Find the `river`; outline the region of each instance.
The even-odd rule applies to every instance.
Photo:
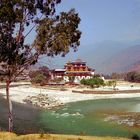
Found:
[[[105,136],[113,136],[130,137],[134,134],[140,135],[140,127],[128,126],[124,124],[118,124],[117,122],[113,121],[105,121],[106,117],[112,115],[112,116],[117,115],[123,114],[124,116],[125,112],[127,117],[130,113],[132,117],[135,115],[140,113],[140,107],[139,109],[140,103],[140,98],[130,98],[128,99],[105,99],[82,101],[68,104],[58,109],[43,111],[40,116],[40,125],[41,123],[43,129],[45,130],[49,130],[53,133],[74,134],[90,135]],[[140,118],[137,118],[137,121],[140,122]]]
[[[135,134],[140,135],[140,126],[130,126],[123,124],[118,124],[117,121],[112,120],[106,121],[110,116],[115,118],[118,116],[125,115],[121,119],[125,121],[129,119],[126,118],[128,117],[132,120],[137,119],[136,121],[140,123],[140,98],[131,98],[127,99],[103,99],[83,101],[76,102],[67,104],[61,107],[50,110],[43,110],[37,109],[31,106],[13,102],[14,128],[14,132],[21,134],[32,133],[39,133],[43,131],[44,133],[49,132],[49,133],[72,134],[84,135],[107,136],[113,136],[130,137]],[[8,113],[7,104],[4,98],[0,98],[0,129],[7,130],[8,124]],[[131,114],[130,118],[128,114]],[[120,123],[120,118],[119,121]]]

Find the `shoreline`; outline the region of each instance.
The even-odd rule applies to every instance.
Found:
[[[96,91],[98,90],[81,90],[83,91],[79,90],[72,90],[73,93],[77,93],[88,94],[117,94],[128,93],[132,94],[130,93],[134,94],[132,93],[140,93],[140,90],[138,89],[136,90],[105,90],[107,91],[100,90]]]
[[[46,87],[33,86],[30,84],[22,84],[14,83],[19,86],[14,86],[10,87],[10,99],[15,102],[26,104],[25,100],[26,101],[29,103],[31,98],[33,102],[31,104],[35,105],[33,106],[38,106],[38,103],[41,108],[42,108],[42,105],[46,110],[47,108],[49,109],[51,108],[60,106],[65,104],[74,102],[90,100],[105,99],[124,98],[133,98],[140,97],[140,84],[136,87],[130,87],[130,85],[120,85],[115,88],[120,89],[118,90],[113,90],[112,88],[108,87],[101,87],[96,89],[92,89],[87,87],[82,87],[78,86],[70,87],[65,86],[61,87]],[[0,91],[0,95],[2,95],[5,99],[6,97],[5,89],[1,88]],[[40,95],[43,97],[40,99],[39,95]],[[43,99],[45,96],[46,100]],[[48,100],[51,102],[46,102]],[[41,106],[39,103],[41,101]]]

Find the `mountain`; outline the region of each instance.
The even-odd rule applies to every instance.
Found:
[[[140,73],[140,61],[139,61],[135,63],[130,65],[129,67],[128,65],[127,71],[139,71]]]
[[[81,58],[87,62],[93,69],[94,67],[96,71],[94,72],[99,73],[103,73],[108,74],[114,72],[120,72],[124,71],[129,67],[127,66],[131,65],[139,60],[140,56],[139,58],[140,53],[139,52],[140,46],[135,44],[140,44],[140,40],[137,40],[133,41],[105,41],[96,43],[91,46],[85,47],[86,48],[84,52],[80,53]],[[127,61],[127,57],[128,59],[130,61]]]
[[[99,42],[89,46],[85,46],[85,51],[81,53],[80,52],[80,57],[87,62],[90,66],[95,68],[97,72],[103,72],[103,65],[104,61],[108,60],[109,58],[110,60],[110,57],[115,55],[119,52],[127,48],[128,48],[128,44],[126,42],[112,41],[101,41],[103,42]]]
[[[96,73],[103,73],[105,74],[115,72],[119,72],[127,70],[135,63],[139,61],[139,54],[140,45],[139,47],[140,41],[140,40],[128,41],[114,41],[108,40],[106,41],[98,42],[93,44],[85,45],[81,45],[78,50],[78,51],[74,53],[72,50],[64,57],[59,57],[59,56],[52,58],[44,58],[39,62],[43,64],[41,65],[46,65],[51,68],[63,68],[64,64],[68,61],[73,61],[77,59],[78,58],[82,59],[82,60],[87,62],[87,65],[94,69]]]
[[[128,47],[128,43],[124,42],[115,41],[111,41],[107,40],[107,41],[98,42],[93,44],[86,45],[82,45],[79,47],[77,52],[73,52],[73,50],[72,50],[64,57],[60,57],[58,56],[51,59],[50,59],[52,67],[58,68],[62,68],[67,61],[73,61],[77,59],[78,58],[83,59],[81,60],[86,61],[89,66],[93,68],[98,72],[102,71],[102,63],[106,60],[108,60],[111,56],[117,54],[115,53],[119,52]],[[46,62],[46,59],[44,59],[43,58],[42,63]]]
[[[136,46],[132,46],[123,50],[123,51],[118,52],[116,55],[114,55],[107,60],[106,59],[102,65],[103,69],[104,67],[103,72],[105,73],[120,72],[124,72],[129,71],[134,69],[138,69],[135,67],[139,67],[140,61],[140,45],[134,45]]]

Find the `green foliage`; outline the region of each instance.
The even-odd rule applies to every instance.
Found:
[[[73,9],[68,12],[61,12],[60,15],[53,18],[48,19],[43,19],[38,22],[37,32],[38,34],[34,43],[35,45],[36,43],[36,49],[41,52],[40,53],[44,54],[44,52],[47,53],[48,56],[52,56],[60,54],[63,56],[65,56],[69,51],[69,46],[73,48],[75,52],[77,50],[77,46],[81,45],[80,44],[79,40],[81,35],[81,32],[78,30],[77,29],[80,22],[80,17],[79,19],[78,14],[76,14],[74,9]],[[48,47],[45,46],[47,45]]]
[[[43,16],[47,18],[49,14],[50,15],[53,15],[55,10],[55,5],[61,2],[56,0],[39,0],[35,1],[31,0],[12,0],[6,1],[8,0],[4,0],[0,1],[0,62],[4,62],[7,66],[7,70],[9,69],[9,65],[11,66],[15,65],[14,70],[17,66],[25,64],[25,61],[30,58],[35,59],[30,62],[30,64],[32,64],[36,62],[36,57],[33,57],[33,53],[29,53],[30,47],[29,45],[25,44],[24,43],[26,35],[23,33],[26,27],[30,25],[31,23],[35,23],[38,19],[39,18],[39,14],[37,13],[41,12]]]
[[[40,67],[42,68],[38,68],[40,69],[35,71],[30,71],[29,74],[30,80],[31,78],[31,83],[35,83],[38,84],[43,85],[47,83],[48,83],[50,75],[49,74],[49,69],[46,67]]]
[[[95,78],[100,78],[100,75],[98,74],[96,74],[92,77]]]
[[[37,63],[39,56],[43,54],[50,56],[58,55],[59,54],[63,56],[69,52],[70,47],[77,51],[77,48],[80,44],[79,40],[82,33],[78,30],[78,26],[80,22],[80,18],[74,9],[67,12],[62,12],[58,15],[55,14],[56,9],[56,5],[62,1],[60,0],[8,0],[10,1],[4,0],[0,0],[0,62],[3,69],[7,74],[8,79],[11,81],[31,65]],[[25,41],[29,33],[34,29],[36,29],[37,33],[36,37],[32,46],[25,43]],[[25,32],[27,27],[29,31],[26,35]]]
[[[68,12],[63,12],[57,16],[55,13],[56,9],[56,5],[62,1],[60,0],[0,0],[0,65],[2,69],[5,73],[7,98],[9,101],[9,87],[11,82],[15,80],[17,76],[18,76],[26,69],[30,66],[35,64],[38,60],[41,55],[45,55],[52,56],[60,54],[63,56],[69,52],[69,48],[72,47],[75,51],[80,44],[79,42],[81,34],[82,33],[78,30],[78,26],[80,22],[80,19],[78,15],[75,10],[71,10]],[[35,40],[32,41],[35,42],[31,45],[27,44],[25,40],[27,39],[28,35],[35,28],[37,32]],[[35,80],[38,84],[45,81],[43,73],[40,73],[32,79],[33,83]],[[9,111],[9,131],[12,131],[12,113]],[[9,105],[9,109],[10,111],[10,103]]]
[[[33,83],[43,85],[46,83],[46,80],[43,74],[44,73],[36,73],[36,75],[32,78],[31,79],[31,83]]]
[[[102,86],[104,85],[104,80],[98,77],[92,77],[94,78],[87,79],[83,79],[79,82],[82,84],[91,86],[92,88]]]
[[[104,84],[107,86],[112,86],[114,90],[115,90],[117,83],[117,81],[115,80],[112,80],[108,81]]]
[[[81,84],[86,85],[86,82],[87,80],[83,78],[80,82]]]

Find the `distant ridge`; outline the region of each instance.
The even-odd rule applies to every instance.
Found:
[[[104,70],[105,73],[120,72],[124,72],[132,70],[135,70],[133,69],[137,70],[139,69],[140,61],[140,45],[136,45],[125,49],[126,50],[121,51],[115,55],[111,57],[106,61],[105,62],[103,65],[105,67]]]
[[[137,62],[131,65],[127,68],[129,70],[126,70],[130,72],[131,71],[136,71],[140,72],[140,61]]]
[[[72,50],[64,57],[63,58],[58,56],[49,60],[51,61],[50,66],[46,65],[49,67],[52,68],[63,68],[65,63],[70,60],[72,61],[77,59],[78,58],[82,59],[82,60],[87,62],[87,66],[88,64],[91,68],[95,69],[95,73],[99,73],[108,74],[115,72],[124,72],[129,70],[137,61],[137,64],[140,60],[140,40],[128,41],[121,41],[105,40],[107,41],[98,42],[93,44],[85,45],[81,45],[78,49],[78,51],[74,53]],[[46,64],[47,60],[47,58],[43,58],[41,62],[43,62],[42,65]]]

